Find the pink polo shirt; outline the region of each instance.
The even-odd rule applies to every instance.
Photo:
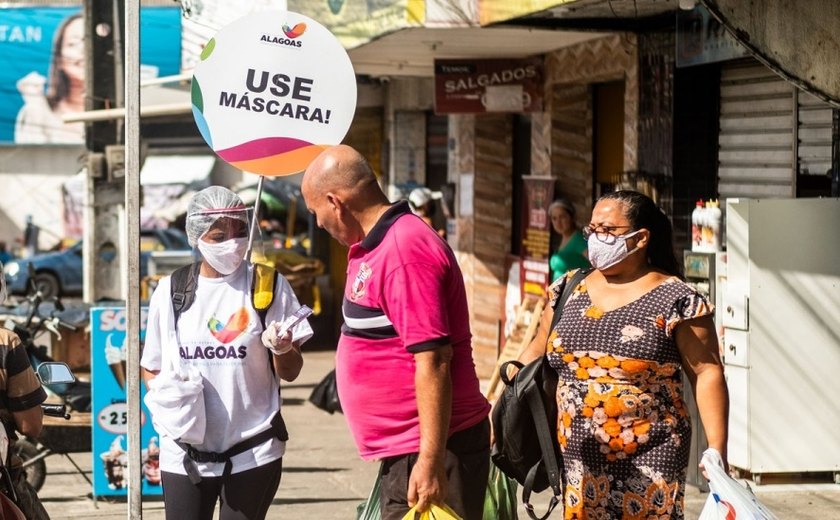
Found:
[[[415,372],[414,353],[451,344],[454,352],[451,365],[452,397],[451,434],[476,425],[488,415],[490,406],[480,391],[472,356],[468,309],[462,275],[451,249],[439,235],[411,211],[405,201],[393,204],[363,240],[350,248],[343,306],[344,323],[336,354],[337,382],[342,408],[362,458],[369,460],[418,452],[420,435],[414,382]]]

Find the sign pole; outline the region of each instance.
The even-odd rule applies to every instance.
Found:
[[[258,224],[259,226],[258,218],[261,202],[261,196],[265,177],[261,174],[258,179],[257,188],[256,199],[254,204],[254,208],[249,237],[248,247],[246,252],[245,261],[250,263],[251,261],[253,244],[256,235],[259,231]]]

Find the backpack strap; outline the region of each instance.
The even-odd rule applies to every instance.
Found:
[[[564,306],[573,291],[586,276],[593,271],[593,268],[578,269],[567,279],[560,297],[555,305],[551,325],[549,331],[553,330],[562,316]]]
[[[201,263],[197,262],[190,265],[181,267],[175,270],[171,276],[170,292],[174,317],[174,324],[176,331],[179,319],[182,313],[189,309],[195,300],[195,296],[198,280],[198,276]]]
[[[256,263],[253,266],[253,271],[251,291],[252,295],[252,304],[260,319],[263,330],[266,328],[266,319],[268,310],[272,304],[277,287],[277,270],[272,266]]]

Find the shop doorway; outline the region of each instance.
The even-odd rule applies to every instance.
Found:
[[[592,136],[593,144],[593,169],[594,185],[593,200],[598,198],[601,194],[610,191],[621,182],[621,175],[624,171],[624,121],[625,87],[623,80],[603,83],[592,84],[593,122]]]

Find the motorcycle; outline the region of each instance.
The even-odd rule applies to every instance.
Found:
[[[28,501],[37,500],[37,495],[28,492],[25,486],[16,486],[15,481],[10,471],[13,452],[11,439],[5,427],[0,427],[0,518],[20,520],[26,520],[23,510],[33,510],[33,506],[43,508],[40,504],[27,504]],[[47,362],[39,365],[36,372],[42,385],[59,384],[71,384],[76,380],[66,363]],[[45,416],[58,417],[66,420],[71,418],[65,404],[41,404]]]
[[[52,381],[43,384],[46,390],[60,398],[64,406],[73,412],[81,412],[78,416],[82,421],[74,420],[72,427],[63,425],[47,418],[39,439],[23,438],[15,443],[15,454],[23,460],[23,467],[29,482],[35,490],[40,490],[44,483],[47,471],[44,459],[51,454],[61,454],[66,456],[70,453],[90,452],[91,444],[91,427],[89,415],[91,407],[91,387],[89,382],[76,380],[74,376],[73,381]],[[66,310],[58,296],[54,296],[45,300],[35,284],[31,281],[29,294],[25,297],[28,307],[25,320],[21,323],[10,319],[5,324],[6,328],[13,331],[20,339],[26,351],[33,369],[55,361],[47,354],[45,346],[36,345],[35,339],[41,332],[46,331],[61,339],[61,329],[76,331],[76,326],[60,319],[56,314]],[[41,303],[52,303],[52,309],[48,315],[41,313]],[[88,477],[68,455],[71,462],[86,479]],[[34,273],[30,273],[29,280],[34,280]]]

